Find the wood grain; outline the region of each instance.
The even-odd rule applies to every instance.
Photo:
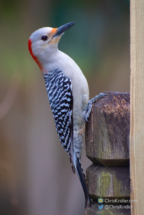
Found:
[[[86,154],[94,163],[99,164],[106,166],[129,166],[129,144],[130,122],[130,93],[112,92],[104,92],[108,95],[94,103],[91,113],[89,121],[86,125]]]
[[[88,187],[89,193],[94,200],[97,201],[97,199],[101,197],[101,198],[105,199],[106,198],[111,199],[115,198],[119,199],[129,199],[130,197],[130,184],[129,167],[107,167],[101,166],[94,164],[93,164],[87,168],[86,172],[86,176],[88,184]]]
[[[140,215],[144,214],[144,175],[144,0],[131,0],[131,6],[130,10],[131,24],[130,22],[131,30],[130,34],[131,36],[131,77],[130,79],[131,83],[130,87],[131,95],[131,107],[130,122],[131,120],[130,127],[130,159],[131,195],[131,199],[137,201],[132,206],[131,215]]]

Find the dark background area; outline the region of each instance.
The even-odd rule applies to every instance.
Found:
[[[90,91],[90,98],[103,91],[120,91],[124,92],[129,91],[130,86],[129,33],[129,0],[94,0],[89,1],[79,0],[68,1],[64,0],[40,0],[1,0],[0,3],[0,214],[5,215],[38,215],[42,214],[55,215],[69,215],[84,214],[84,195],[77,176],[72,173],[68,157],[59,142],[49,104],[43,78],[41,73],[38,67],[29,54],[27,42],[31,33],[39,28],[47,26],[54,27],[58,27],[73,20],[77,23],[63,35],[58,48],[73,58],[80,67],[88,80]],[[86,157],[84,148],[83,146],[82,163],[84,170],[89,166],[91,162]]]

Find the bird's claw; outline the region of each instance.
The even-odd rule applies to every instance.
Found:
[[[93,103],[94,103],[99,99],[101,99],[105,96],[107,95],[104,93],[100,93],[100,94],[96,96],[90,100],[89,101],[85,109],[86,115],[85,113],[85,118],[86,122],[89,122],[88,119],[90,115]]]
[[[85,121],[88,122],[89,122],[88,118],[89,118],[89,116],[87,117],[86,115],[85,117]]]

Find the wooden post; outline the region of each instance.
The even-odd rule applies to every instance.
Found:
[[[132,205],[132,210],[131,215],[140,215],[144,214],[144,156],[144,0],[131,0],[130,2],[131,6],[130,10],[131,24],[131,33],[130,31],[131,37],[131,80],[131,107],[130,122],[131,120],[130,127],[130,166],[131,188],[131,200],[136,201]]]
[[[109,214],[114,215],[130,215],[130,207],[129,203],[130,195],[130,186],[129,163],[129,144],[130,122],[130,93],[106,92],[107,96],[101,99],[94,104],[91,112],[89,121],[86,125],[86,152],[87,156],[93,163],[86,171],[86,176],[88,184],[88,189],[93,201],[92,207],[85,210],[85,215],[105,215]],[[102,198],[104,202],[102,205],[98,204],[98,198]]]

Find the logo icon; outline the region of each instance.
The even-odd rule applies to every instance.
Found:
[[[102,210],[104,205],[100,204],[102,205],[98,205],[99,210]]]
[[[100,204],[104,202],[103,198],[99,198],[98,200],[98,204],[99,202]]]
[[[99,198],[98,201],[99,204],[98,205],[99,210],[102,210],[104,206],[102,203],[104,202],[103,198]]]

